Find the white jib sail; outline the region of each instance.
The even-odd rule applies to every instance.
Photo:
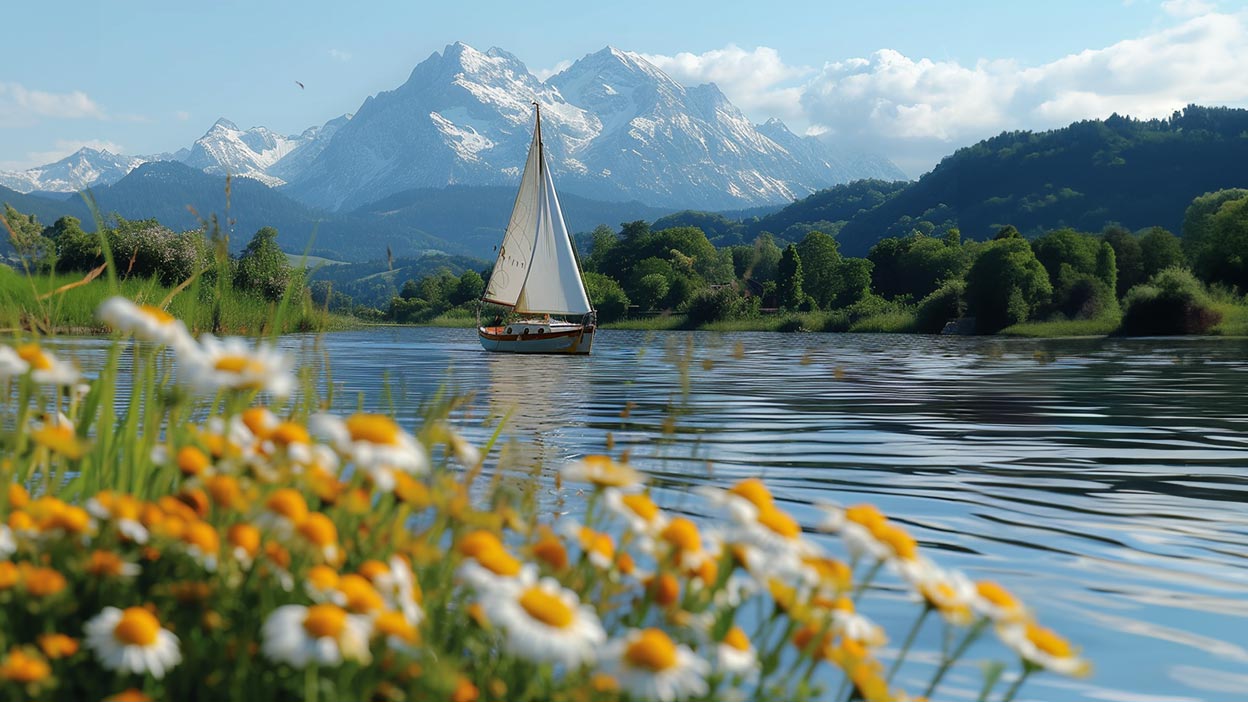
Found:
[[[519,298],[530,268],[538,226],[539,202],[541,195],[541,162],[540,131],[536,128],[511,215],[499,253],[483,297],[485,301],[506,306],[514,306]]]
[[[592,310],[585,290],[572,246],[570,236],[563,218],[551,175],[542,153],[539,160],[541,174],[537,210],[536,235],[528,273],[515,307],[516,312],[529,313],[571,315],[584,315]]]

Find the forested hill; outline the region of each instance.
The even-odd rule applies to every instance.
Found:
[[[934,170],[875,207],[848,219],[837,235],[843,253],[862,256],[882,237],[906,234],[915,229],[959,227],[964,235],[982,240],[990,237],[1000,225],[1012,224],[1027,236],[1062,227],[1098,232],[1109,222],[1136,229],[1158,225],[1179,232],[1185,209],[1197,195],[1225,188],[1248,186],[1248,109],[1190,106],[1167,119],[1137,120],[1115,115],[1107,119],[1078,122],[1065,128],[1044,132],[1008,132],[963,149],[944,159]],[[810,208],[821,199],[844,197],[842,187],[820,192],[772,216],[781,219],[794,208]],[[783,227],[768,228],[779,235]]]

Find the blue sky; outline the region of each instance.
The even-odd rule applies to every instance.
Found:
[[[776,115],[798,130],[820,133],[883,151],[913,173],[929,167],[941,154],[1003,129],[1049,127],[1109,110],[1162,114],[1182,101],[1248,105],[1248,78],[1235,78],[1248,63],[1248,21],[1243,4],[1212,0],[1049,0],[1045,3],[892,1],[876,2],[701,3],[643,0],[628,3],[552,2],[370,2],[361,7],[321,0],[290,2],[104,0],[48,1],[5,8],[5,58],[0,68],[0,170],[44,164],[89,143],[137,155],[186,147],[222,115],[244,127],[263,125],[288,134],[356,109],[368,95],[399,86],[418,62],[457,39],[481,49],[499,45],[517,55],[534,71],[549,70],[609,44],[645,55],[682,83],[714,81],[757,122]]]

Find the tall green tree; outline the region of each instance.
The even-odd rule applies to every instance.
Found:
[[[780,307],[791,309],[798,309],[805,306],[807,297],[803,286],[804,278],[801,258],[795,245],[790,244],[784,250],[779,262],[777,279],[778,287],[778,303]]]
[[[1117,277],[1115,289],[1117,297],[1121,299],[1130,288],[1145,281],[1149,276],[1145,275],[1142,250],[1139,240],[1127,229],[1118,225],[1110,225],[1102,232],[1102,240],[1113,248],[1117,267]]]
[[[1195,197],[1186,211],[1182,227],[1182,245],[1187,258],[1198,270],[1208,242],[1208,238],[1212,231],[1214,215],[1228,202],[1248,197],[1248,189],[1233,188],[1216,191]]]
[[[1171,232],[1161,227],[1153,227],[1142,234],[1139,239],[1144,277],[1148,279],[1165,269],[1186,264],[1181,241]]]
[[[1232,286],[1241,292],[1248,292],[1248,194],[1240,198],[1226,201],[1210,219],[1210,227],[1206,243],[1196,264],[1196,271],[1205,281]]]
[[[292,270],[286,255],[278,246],[277,241],[278,231],[271,227],[264,227],[257,231],[239,257],[235,274],[235,285],[239,288],[257,293],[268,300],[275,301],[282,297],[292,279]]]
[[[825,309],[831,307],[840,292],[838,273],[842,258],[836,241],[833,237],[818,231],[812,231],[796,245],[797,253],[800,257],[803,279],[802,283],[804,292],[812,298],[819,307]]]
[[[969,314],[976,317],[977,331],[982,334],[994,333],[1007,326],[1025,321],[1051,299],[1052,287],[1047,272],[1035,256],[1028,242],[1020,237],[1003,237],[986,246],[968,271],[966,297]]]

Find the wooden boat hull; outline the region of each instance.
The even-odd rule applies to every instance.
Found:
[[[552,354],[590,354],[596,328],[592,325],[566,324],[549,326],[541,323],[527,323],[521,322],[503,326],[478,327],[478,331],[480,343],[485,350],[498,352]]]

